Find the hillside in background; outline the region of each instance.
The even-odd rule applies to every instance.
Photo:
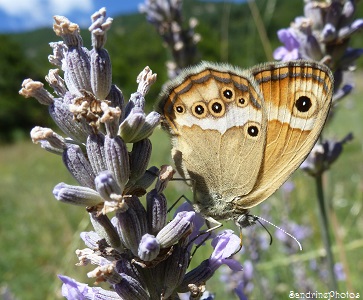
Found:
[[[25,33],[1,36],[0,55],[0,95],[2,103],[2,109],[0,113],[0,141],[10,140],[24,132],[28,135],[29,130],[35,125],[51,126],[52,122],[47,117],[44,111],[48,108],[38,105],[30,99],[26,100],[18,95],[18,91],[24,78],[30,78],[44,82],[44,77],[53,66],[49,63],[47,57],[52,52],[48,44],[59,40],[52,30],[47,28]],[[195,31],[201,35],[202,39],[198,46],[201,60],[224,61],[243,67],[247,67],[268,60],[262,46],[260,36],[248,5],[244,4],[199,2],[190,0],[184,0],[184,12],[185,22],[192,17],[196,17],[199,23]],[[162,84],[167,80],[165,64],[168,54],[154,28],[146,21],[144,16],[140,14],[134,14],[114,18],[113,26],[109,32],[106,47],[111,56],[113,69],[113,80],[122,90],[127,99],[136,88],[136,75],[147,65],[158,74],[158,80],[148,96],[149,104],[153,103],[156,98]],[[279,45],[276,33],[278,29],[288,27],[295,17],[303,14],[303,0],[256,0],[271,46],[272,51]],[[90,35],[87,29],[83,29],[82,34],[85,46],[90,48]],[[362,5],[360,5],[360,15],[362,15]]]

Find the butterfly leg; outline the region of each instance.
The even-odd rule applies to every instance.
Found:
[[[213,231],[217,229],[222,226],[223,226],[223,224],[210,217],[206,217],[208,218],[205,218],[205,222],[208,229],[204,231],[201,232],[188,243],[190,244],[194,242],[194,241],[203,235],[206,235],[204,239],[198,244],[196,246],[194,250],[191,255],[191,257],[193,257],[199,247],[203,245],[205,241],[209,239],[211,236]]]
[[[206,226],[209,228],[204,232],[207,233],[211,232],[213,231],[223,226],[224,225],[213,218],[211,217],[206,217],[205,220]]]

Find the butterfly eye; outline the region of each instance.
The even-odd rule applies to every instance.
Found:
[[[224,101],[218,100],[213,100],[215,101],[211,101],[208,105],[209,111],[214,117],[220,117],[224,115],[225,111],[225,106],[223,102]]]
[[[222,89],[222,99],[223,99],[228,102],[233,101],[235,96],[234,91],[230,88],[228,87],[226,87]]]
[[[192,107],[192,114],[198,118],[202,118],[206,116],[208,111],[208,110],[205,103],[201,102],[196,102]]]
[[[299,112],[308,112],[312,105],[311,99],[309,97],[305,96],[300,96],[295,103],[295,105]]]

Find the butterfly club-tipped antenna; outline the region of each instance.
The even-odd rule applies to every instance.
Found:
[[[299,250],[302,251],[303,249],[302,245],[301,244],[296,237],[291,234],[280,227],[265,219],[264,218],[249,214],[245,216],[254,222],[253,224],[249,223],[251,225],[244,226],[246,227],[255,224],[255,222],[258,222],[266,231],[269,234],[270,238],[270,246],[272,243],[273,238],[272,236],[268,229],[263,225],[261,221],[263,221],[274,227],[278,229],[288,236],[292,238],[298,245],[299,246]],[[241,229],[242,231],[242,226]]]

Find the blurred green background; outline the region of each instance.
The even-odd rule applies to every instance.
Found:
[[[77,259],[74,251],[85,247],[79,237],[81,231],[90,230],[88,215],[82,208],[69,206],[55,201],[51,191],[58,182],[77,184],[62,165],[61,158],[43,150],[30,142],[29,130],[37,125],[55,128],[47,113],[47,107],[39,105],[34,99],[25,99],[18,95],[22,80],[28,77],[45,82],[44,77],[52,67],[46,58],[52,52],[47,43],[58,40],[50,28],[19,34],[1,35],[0,52],[0,142],[0,288],[8,288],[16,299],[60,299],[61,284],[56,275],[63,274],[93,285],[86,275],[90,268],[76,267]],[[363,128],[362,124],[363,106],[363,86],[359,84],[363,79],[361,60],[358,70],[354,75],[356,86],[354,93],[341,102],[332,121],[327,126],[323,136],[339,140],[349,132],[353,132],[355,139],[345,146],[343,154],[324,178],[327,200],[332,202],[333,212],[330,218],[335,259],[346,266],[346,279],[339,282],[340,291],[363,292],[361,277],[363,270],[363,223],[362,212]],[[282,300],[295,285],[291,275],[291,268],[308,268],[309,280],[313,280],[322,292],[328,291],[323,278],[309,266],[312,260],[320,261],[323,254],[313,179],[298,171],[292,176],[295,188],[287,197],[281,190],[267,201],[271,207],[270,221],[278,224],[285,209],[289,205],[290,220],[311,227],[311,235],[303,241],[304,251],[288,256],[282,250],[280,241],[276,239],[263,254],[257,267],[258,276],[255,280],[266,279]],[[195,2],[190,0],[184,3],[184,18],[195,17],[200,21],[195,31],[203,36],[198,46],[202,60],[225,61],[243,67],[248,67],[267,60],[256,25],[247,4]],[[169,55],[155,31],[141,14],[116,17],[109,33],[106,48],[110,53],[113,69],[113,82],[119,86],[126,97],[136,90],[136,75],[147,65],[159,75],[147,98],[150,111],[162,85],[167,79],[165,62]],[[272,11],[269,0],[256,0],[272,49],[279,45],[276,33],[278,29],[287,27],[296,16],[302,15],[303,1],[277,0]],[[159,129],[152,137],[154,148],[151,165],[173,164],[170,157],[170,142],[166,134]],[[188,186],[179,181],[169,183],[166,195],[172,204],[182,193],[191,196]],[[244,241],[248,246],[248,236],[265,230],[258,225],[246,230]],[[191,268],[210,254],[208,249],[203,252],[199,251],[193,259]],[[90,34],[85,29],[82,33],[86,47],[90,47]],[[362,47],[361,33],[353,40],[352,45]],[[219,287],[218,277],[214,277],[215,285],[208,281],[207,288]],[[246,252],[239,257],[242,263],[249,256]],[[254,299],[262,299],[257,288]],[[228,299],[220,291],[218,299]],[[226,223],[225,227],[230,227],[237,231],[233,224]],[[357,15],[363,16],[362,4]],[[259,215],[260,207],[252,212]],[[272,233],[276,230],[269,228]]]

